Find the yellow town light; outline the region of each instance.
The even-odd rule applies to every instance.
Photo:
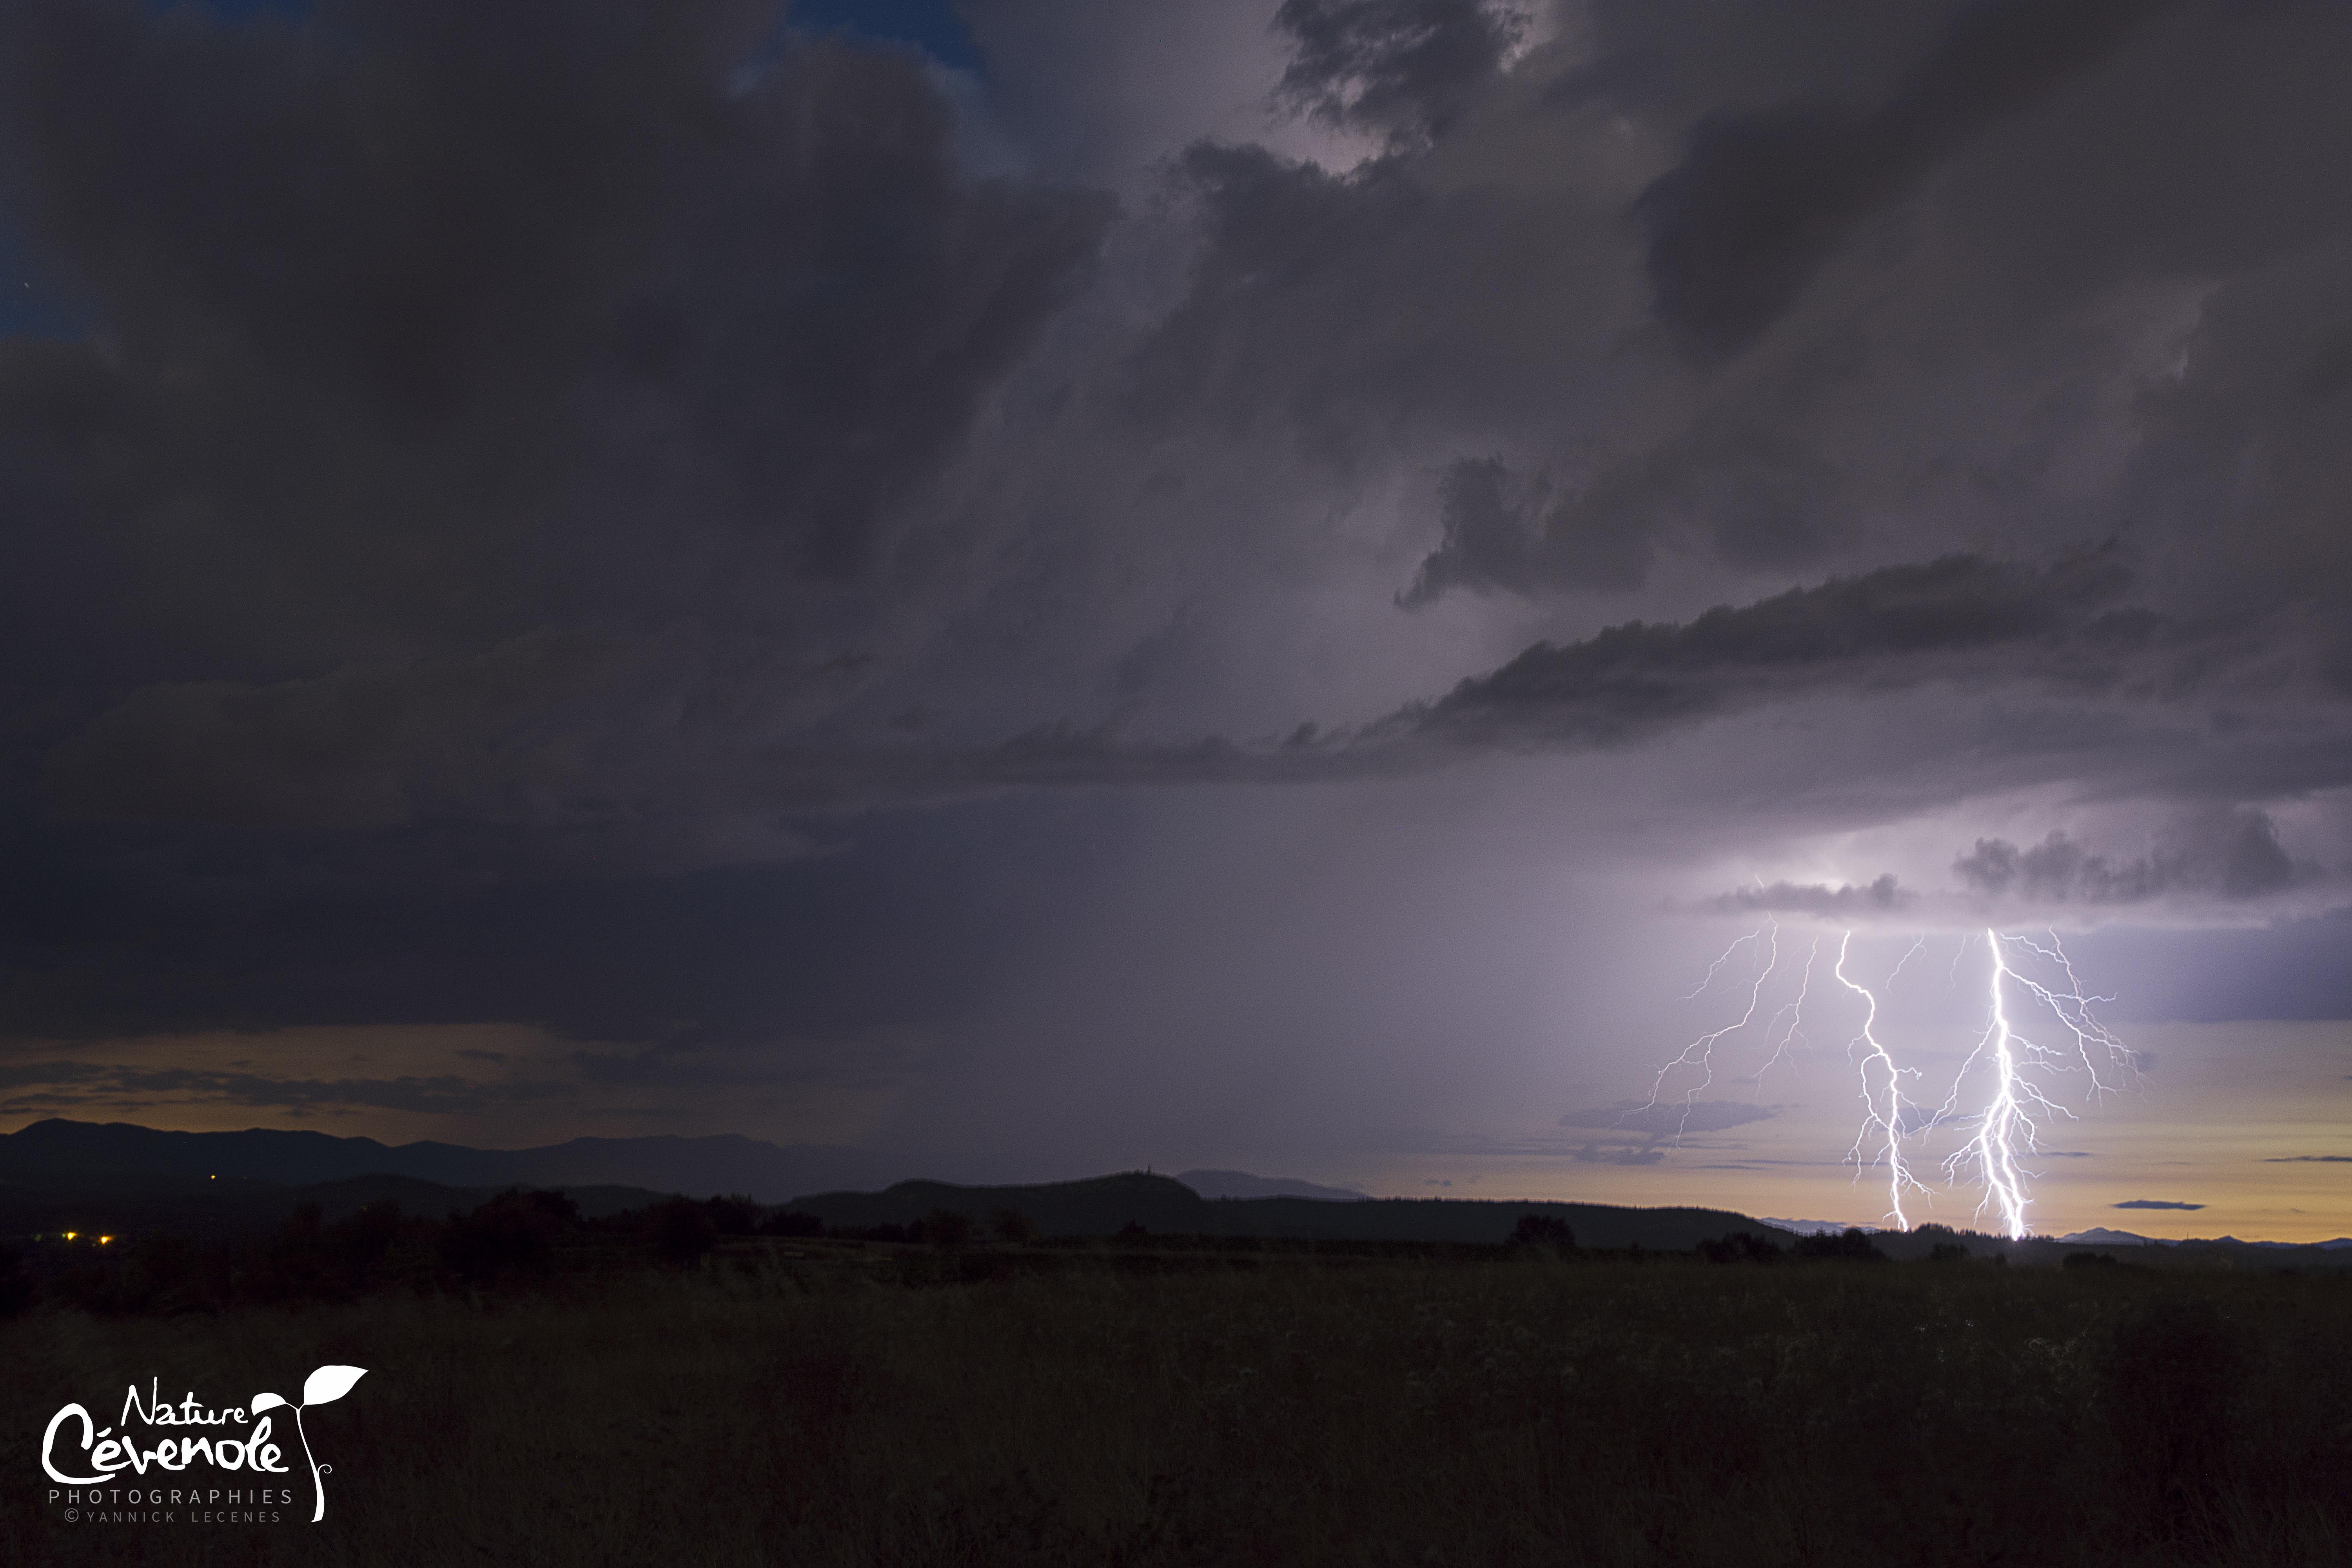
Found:
[[[79,1233],[75,1231],[68,1231],[64,1234],[65,1239],[71,1241],[77,1238]]]
[[[114,1237],[109,1234],[99,1237],[100,1245],[105,1245],[110,1244]]]

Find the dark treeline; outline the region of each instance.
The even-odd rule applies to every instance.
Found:
[[[201,1313],[236,1306],[351,1301],[371,1294],[526,1289],[559,1280],[644,1268],[691,1268],[729,1238],[816,1237],[824,1227],[810,1216],[766,1207],[743,1197],[679,1198],[590,1219],[561,1191],[514,1189],[441,1218],[408,1215],[395,1202],[379,1202],[330,1223],[316,1204],[302,1204],[271,1232],[210,1240],[171,1232],[114,1237],[36,1237],[31,1247],[0,1250],[0,1316],[21,1312],[44,1300],[107,1315]]]
[[[897,1283],[971,1282],[1048,1270],[1074,1260],[1108,1260],[1119,1272],[1147,1273],[1252,1263],[1273,1258],[1470,1263],[1530,1257],[1593,1260],[1674,1258],[1674,1253],[1580,1248],[1574,1230],[1553,1214],[1527,1214],[1503,1245],[1157,1234],[1132,1221],[1108,1237],[1043,1237],[1033,1219],[1010,1206],[978,1215],[942,1207],[914,1222],[828,1226],[814,1215],[736,1195],[673,1199],[592,1218],[561,1191],[516,1188],[441,1218],[406,1214],[396,1202],[379,1202],[330,1222],[316,1204],[303,1204],[272,1230],[220,1240],[164,1232],[110,1237],[36,1237],[32,1247],[0,1248],[0,1317],[43,1303],[107,1315],[174,1315],[247,1306],[350,1302],[370,1295],[593,1287],[594,1280],[646,1269],[695,1270],[718,1253],[746,1268],[767,1242],[812,1243],[879,1251]],[[1711,1263],[1886,1262],[1885,1255],[1859,1229],[1780,1243],[1742,1231],[1701,1243],[1694,1256]],[[1964,1248],[1938,1247],[1936,1260],[1967,1258]]]

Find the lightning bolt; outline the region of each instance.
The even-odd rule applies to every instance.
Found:
[[[1811,977],[1819,956],[1820,938],[1816,937],[1811,944],[1801,979],[1799,991],[1795,999],[1777,1012],[1767,1027],[1768,1043],[1780,1018],[1786,1016],[1789,1021],[1787,1029],[1780,1035],[1770,1055],[1759,1069],[1756,1078],[1760,1099],[1762,1080],[1770,1068],[1784,1058],[1791,1043],[1801,1036],[1802,1010],[1810,992]]]
[[[1883,1158],[1888,1171],[1890,1215],[1898,1228],[1908,1230],[1909,1223],[1903,1203],[1906,1188],[1927,1191],[1909,1173],[1901,1152],[1902,1122],[1901,1070],[1874,1032],[1878,1010],[1876,995],[1844,973],[1844,966],[1852,932],[1843,932],[1833,973],[1840,982],[1864,998],[1868,1009],[1862,1030],[1853,1043],[1867,1047],[1861,1068],[1866,1118],[1848,1157],[1860,1170],[1864,1145],[1876,1131],[1884,1139]],[[1874,1066],[1883,1071],[1885,1079],[1884,1110],[1871,1081]]]
[[[1683,1096],[1684,1110],[1675,1136],[1678,1145],[1692,1106],[1702,1092],[1712,1085],[1714,1047],[1720,1039],[1747,1026],[1755,1017],[1765,985],[1777,967],[1777,922],[1768,919],[1765,926],[1733,942],[1708,970],[1707,979],[1684,1000],[1701,994],[1739,945],[1759,943],[1767,953],[1764,965],[1752,980],[1747,1007],[1739,1018],[1719,1029],[1699,1036],[1659,1069],[1644,1110],[1654,1108],[1659,1102],[1667,1079],[1677,1068],[1696,1066],[1702,1076]]]
[[[1847,1051],[1858,1068],[1865,1116],[1846,1158],[1856,1169],[1883,1164],[1887,1175],[1888,1220],[1907,1230],[1906,1195],[1931,1195],[1905,1157],[1905,1139],[1948,1125],[1975,1123],[1965,1142],[1942,1163],[1943,1174],[1953,1187],[1972,1177],[1983,1187],[1976,1213],[1992,1213],[2011,1239],[2029,1235],[2031,1161],[2052,1118],[2077,1119],[2043,1089],[2050,1074],[2083,1073],[2095,1098],[2139,1078],[2137,1058],[2096,1016],[2095,1008],[2114,999],[2087,994],[2054,929],[2042,941],[1986,928],[1981,934],[1990,962],[1983,1026],[1939,1110],[1907,1126],[1904,1080],[1920,1074],[1901,1066],[1877,1033],[1879,996],[1847,973],[1852,931],[1842,932],[1832,971],[1837,982],[1863,1000],[1866,1014]],[[1695,1038],[1658,1071],[1643,1110],[1658,1106],[1677,1069],[1695,1069],[1698,1081],[1683,1095],[1683,1126],[1699,1095],[1713,1083],[1716,1047],[1727,1037],[1755,1024],[1780,962],[1777,921],[1767,923],[1733,942],[1716,961],[1693,998],[1704,993],[1743,945],[1762,954],[1738,1018]],[[1814,937],[1792,999],[1769,1014],[1762,1031],[1769,1052],[1755,1081],[1788,1056],[1800,1032],[1823,939]],[[2049,1046],[2030,1037],[2021,1022],[2020,1009],[2055,1019],[2064,1039]],[[1967,1086],[1989,1071],[1992,1086],[1980,1111],[1962,1110]],[[1916,938],[1886,976],[1890,986],[1929,939]],[[1964,936],[1952,959],[1953,984],[1976,939]]]
[[[1999,973],[2010,976],[2044,1004],[2069,1031],[2095,1095],[2120,1087],[2100,1077],[2100,1058],[2136,1079],[2139,1077],[2132,1053],[2096,1019],[2090,1008],[2115,1000],[2105,996],[2085,996],[2054,930],[2047,932],[2051,944],[2047,949],[2025,937],[2000,937],[1988,930],[1988,939],[1996,951]],[[2066,988],[2046,987],[2001,963],[1999,949],[2004,941],[2024,949],[2054,964],[2065,975]],[[2035,1054],[2055,1058],[2033,1046]]]
[[[1699,986],[1679,999],[1685,1001],[1694,1000],[1711,986],[1717,973],[1740,947],[1759,941],[1766,935],[1766,927],[1735,940],[1709,967]],[[1768,927],[1774,923],[1768,921]]]
[[[2101,1075],[2100,1060],[2137,1077],[2132,1055],[2093,1015],[2092,1006],[2112,998],[2085,996],[2055,931],[2049,932],[2050,946],[1987,928],[1983,934],[1990,957],[1987,1023],[1975,1048],[1965,1061],[1939,1120],[1955,1112],[1962,1084],[1979,1060],[1990,1064],[1994,1088],[1971,1138],[1945,1163],[1946,1173],[1954,1182],[1973,1167],[1986,1191],[1977,1212],[1995,1211],[2005,1233],[2014,1240],[2029,1235],[2027,1181],[2032,1174],[2024,1163],[2039,1147],[2042,1124],[2051,1115],[2075,1121],[2074,1112],[2051,1100],[2032,1076],[2039,1071],[2074,1071],[2070,1055],[2082,1063],[2095,1096],[2116,1087]],[[2010,1013],[2010,996],[2016,990],[2042,1004],[2067,1030],[2074,1045],[2072,1054],[2046,1047],[2024,1035]],[[2011,952],[2020,948],[2051,963],[2065,975],[2064,989],[2043,984],[2011,963]]]

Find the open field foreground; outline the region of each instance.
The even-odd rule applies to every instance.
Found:
[[[931,1564],[1480,1563],[2337,1563],[2352,1538],[2352,1288],[2340,1278],[1916,1263],[1709,1267],[1689,1260],[1163,1259],[1166,1268],[1073,1268],[961,1283],[949,1269],[888,1274],[784,1249],[568,1291],[425,1297],[139,1320],[45,1308],[0,1327],[12,1501],[0,1514],[0,1559],[12,1563]],[[277,1524],[63,1522],[34,1449],[49,1414],[76,1399],[110,1422],[131,1383],[220,1403],[288,1386],[325,1363],[369,1369],[350,1396],[310,1415],[310,1435],[332,1469],[326,1521],[311,1525],[306,1479]]]

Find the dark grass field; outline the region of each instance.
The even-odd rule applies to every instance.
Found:
[[[2209,1272],[2006,1268],[1979,1263],[1709,1266],[1691,1260],[1189,1256],[1140,1249],[1061,1257],[1051,1268],[975,1268],[937,1253],[823,1243],[741,1248],[681,1274],[634,1273],[520,1292],[379,1297],[344,1304],[111,1319],[48,1305],[0,1327],[10,1486],[0,1512],[0,1562],[56,1563],[906,1564],[989,1563],[2340,1564],[2352,1535],[2352,1279]],[[35,1450],[49,1413],[72,1399],[110,1422],[132,1381],[223,1403],[265,1389],[289,1394],[325,1362],[370,1369],[352,1394],[307,1418],[329,1476],[327,1520],[314,1526],[298,1457],[295,1505],[275,1525],[62,1521]]]

